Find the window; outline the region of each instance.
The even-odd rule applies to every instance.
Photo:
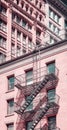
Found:
[[[24,3],[22,1],[21,5],[23,9],[24,6]]]
[[[7,28],[7,25],[4,21],[0,19],[0,29],[6,32]]]
[[[15,44],[13,42],[11,45],[11,54],[14,55],[15,55]]]
[[[24,19],[22,22],[22,26],[26,28],[27,23]]]
[[[59,35],[60,33],[60,29],[58,28],[56,28],[56,34]]]
[[[17,47],[17,56],[20,56],[21,54],[21,49],[18,45]]]
[[[49,17],[55,21],[55,22],[60,23],[60,16],[56,13],[50,8],[49,9]]]
[[[32,48],[32,41],[29,37],[28,42],[28,47],[31,48]]]
[[[60,31],[60,29],[54,25],[52,24],[54,23],[49,22],[49,27],[51,30],[52,31],[56,34],[59,35]]]
[[[28,6],[26,4],[26,11],[28,11]]]
[[[31,125],[32,127],[33,122],[31,121],[27,122],[26,123],[26,130],[30,130]]]
[[[60,23],[60,16],[57,16],[57,23]]]
[[[48,98],[48,102],[56,101],[55,100],[55,89],[50,89],[52,90],[48,90],[47,94]]]
[[[1,5],[1,6],[0,10],[2,14],[6,15],[7,9]]]
[[[26,71],[26,84],[29,85],[33,83],[33,70],[28,70],[30,71]]]
[[[24,47],[22,51],[23,53],[24,55],[26,53],[26,49]]]
[[[17,6],[19,4],[19,0],[15,0],[17,1]]]
[[[39,19],[40,17],[40,22],[42,19],[42,15],[40,15]]]
[[[67,28],[67,21],[65,19],[65,28]]]
[[[21,32],[17,31],[17,40],[20,41],[21,41]]]
[[[53,30],[57,35],[59,33],[58,28],[55,26],[53,26]]]
[[[58,24],[60,21],[60,15],[59,17],[56,13],[55,15],[55,19],[54,19]]]
[[[23,45],[26,45],[26,38],[27,38],[24,34],[23,36]]]
[[[53,12],[50,8],[49,11],[49,17],[53,18]]]
[[[50,30],[51,28],[52,23],[50,22],[49,22],[49,26]]]
[[[48,117],[48,130],[53,130],[54,129],[55,130],[56,128],[56,116],[52,116],[54,117]]]
[[[55,26],[53,26],[53,30],[56,34],[57,30],[57,27]]]
[[[53,25],[50,21],[49,23],[49,27],[53,32]]]
[[[29,23],[28,26],[28,31],[31,31],[32,27]]]
[[[41,32],[38,30],[36,30],[36,35],[39,36],[41,35]]]
[[[19,25],[21,24],[21,19],[18,15],[16,20]]]
[[[39,6],[40,10],[42,6],[42,3],[40,3]]]
[[[0,36],[0,46],[4,48],[6,48],[6,39],[4,37]]]
[[[12,27],[12,37],[16,38],[15,37],[15,29],[16,28]]]
[[[36,41],[36,47],[41,47],[41,43],[38,41]]]
[[[0,53],[0,63],[2,63],[6,61],[6,55],[5,55],[2,53]]]
[[[55,73],[55,62],[51,62],[53,63],[49,63],[47,64],[47,68],[49,75],[51,73]]]
[[[31,102],[31,104],[27,107],[26,111],[31,111],[33,108],[33,102]],[[30,96],[28,96],[27,95],[26,100],[30,99]]]
[[[55,13],[55,19],[54,19],[57,23],[57,17],[58,17]]]
[[[58,41],[55,39],[51,36],[50,35],[50,40],[49,44],[51,45],[56,43]]]
[[[11,124],[7,124],[7,130],[14,130],[14,124],[13,123]]]
[[[50,36],[50,44],[54,44],[54,40],[52,36]]]
[[[30,13],[32,16],[33,10],[33,9],[30,9]]]
[[[9,90],[14,89],[14,76],[12,76],[8,78],[8,88]]]
[[[16,16],[15,13],[12,13],[12,20],[15,20]]]
[[[12,100],[8,100],[7,103],[7,114],[12,114],[14,111],[14,99],[10,99]]]

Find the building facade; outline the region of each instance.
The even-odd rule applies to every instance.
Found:
[[[14,59],[8,62],[1,65],[0,68],[0,90],[1,88],[0,95],[0,104],[1,102],[0,111],[0,118],[1,122],[0,124],[0,128],[4,130],[30,130],[34,128],[34,130],[41,130],[39,129],[46,130],[65,130],[67,127],[67,123],[66,125],[67,119],[67,109],[66,111],[67,103],[67,89],[66,85],[67,71],[67,67],[66,69],[67,63],[67,39],[66,41],[55,44],[48,47],[41,48],[41,50],[36,50],[35,54],[34,51],[27,55],[21,56],[20,58]],[[51,78],[50,79],[50,75],[53,74],[53,77]],[[45,75],[45,80],[44,78]],[[31,129],[29,128],[32,127]]]
[[[17,0],[11,1],[13,0],[7,1],[9,0],[1,0],[0,5],[1,5],[0,8],[0,63],[4,62],[11,59],[18,57],[25,54],[29,52],[35,48],[35,46],[41,46],[41,45],[45,46],[51,44],[53,44],[66,38],[67,36],[67,18],[66,13],[67,15],[67,10],[66,5],[65,5],[60,1],[56,0],[55,2],[52,0],[53,1],[47,0],[48,1],[42,0],[29,0],[25,1]]]
[[[4,61],[12,58],[17,57],[23,54],[30,52],[35,46],[36,45],[43,44],[44,35],[45,31],[44,27],[45,23],[44,21],[45,19],[45,2],[43,0],[39,2],[34,0],[33,2],[29,0],[27,1],[16,0],[12,1],[13,0],[8,1],[4,0],[1,0],[1,6],[0,23],[1,34],[0,38],[2,51],[1,54],[1,59],[5,60]]]
[[[48,1],[40,0],[9,0],[1,0],[0,3],[0,58],[0,90],[1,88],[0,95],[0,105],[1,103],[0,110],[0,129],[7,130],[65,130],[67,127],[67,109],[66,111],[67,103],[67,89],[66,85],[67,71],[67,67],[66,69],[67,63],[67,15],[66,17],[67,11],[67,7],[63,2],[56,0],[57,1],[51,0],[46,0]]]

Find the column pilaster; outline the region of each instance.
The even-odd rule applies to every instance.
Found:
[[[9,2],[8,4],[7,13],[7,57],[9,61],[11,58],[11,37],[12,25],[12,6]]]

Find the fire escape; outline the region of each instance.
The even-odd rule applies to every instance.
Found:
[[[55,94],[55,96],[50,100],[49,100],[47,95],[45,95],[42,97],[41,98],[40,93],[44,92],[44,90],[49,90],[49,88],[56,88],[58,81],[58,70],[55,66],[55,72],[50,73],[48,72],[46,67],[42,67],[42,69],[41,67],[39,71],[39,69],[33,72],[33,82],[27,85],[26,83],[26,79],[25,74],[20,75],[16,77],[15,78],[15,87],[18,88],[18,95],[17,99],[15,103],[15,111],[19,116],[19,121],[18,125],[17,130],[19,129],[20,130],[25,128],[26,130],[26,127],[22,125],[21,126],[20,128],[20,124],[23,124],[23,122],[28,122],[30,118],[31,121],[32,119],[32,123],[29,129],[30,130],[58,130],[60,129],[55,126],[52,126],[52,128],[50,128],[44,124],[44,126],[41,126],[41,124],[39,129],[36,129],[37,124],[41,121],[44,116],[47,116],[51,114],[55,114],[56,115],[58,111],[59,107],[58,100],[59,102],[59,96]],[[29,110],[28,111],[28,107],[32,104],[30,103],[35,102],[34,104],[36,104],[33,109]],[[37,97],[40,96],[40,99],[38,98],[39,101],[37,101]],[[27,98],[24,97],[29,97]]]

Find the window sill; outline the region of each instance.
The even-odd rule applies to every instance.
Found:
[[[9,117],[14,116],[14,113],[10,114],[8,114],[4,117]]]
[[[49,16],[49,18],[59,26],[61,26],[60,23],[56,22],[54,19]]]
[[[5,93],[9,93],[15,91],[15,89],[10,89],[12,90],[9,90]]]

